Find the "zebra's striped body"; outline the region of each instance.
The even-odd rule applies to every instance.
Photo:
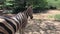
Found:
[[[24,29],[27,23],[27,19],[29,19],[27,17],[30,16],[32,18],[32,12],[31,13],[29,12],[29,8],[27,8],[26,12],[20,12],[20,13],[18,13],[16,16],[8,18],[8,17],[3,17],[3,16],[0,16],[0,34],[15,34],[17,30],[18,31],[18,30]],[[28,12],[29,12],[29,13]],[[29,14],[30,13],[30,14]],[[21,34],[22,34],[22,33]]]
[[[0,22],[0,27],[3,27],[1,28],[0,29],[6,32],[4,33],[6,34],[14,34],[19,28],[20,25],[20,28],[24,28],[26,26],[27,22],[27,18],[25,14],[24,13],[20,13],[15,16],[10,18],[3,17],[0,17],[1,21],[3,18],[3,20],[4,21]],[[5,29],[2,29],[3,28]]]

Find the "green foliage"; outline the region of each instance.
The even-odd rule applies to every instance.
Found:
[[[21,11],[22,8],[26,8],[24,7],[30,5],[28,4],[33,5],[33,9],[40,9],[38,10],[47,9],[45,8],[50,9],[50,7],[57,7],[55,8],[60,9],[60,0],[0,0],[0,7],[6,7],[14,9],[13,10],[13,12],[18,12],[19,9]],[[2,3],[2,4],[1,5],[1,3]],[[16,11],[16,9],[17,9],[17,10]]]
[[[12,14],[14,12],[12,10],[8,10],[4,13],[8,14]]]
[[[33,7],[34,9],[38,7],[39,9],[43,9],[46,8],[47,4],[46,0],[27,0],[27,4],[29,4],[33,5]]]
[[[50,6],[55,7],[57,7],[55,8],[60,9],[60,0],[47,0],[49,8]]]
[[[5,6],[7,7],[7,6],[11,7],[14,3],[14,1],[12,0],[6,0],[4,3]]]

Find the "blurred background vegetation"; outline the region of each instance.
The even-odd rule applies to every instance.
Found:
[[[25,7],[31,5],[33,6],[33,10],[36,12],[42,10],[55,9],[60,9],[60,0],[0,0],[0,10],[2,10],[2,9],[7,13],[17,13],[21,11],[23,11],[27,8]]]

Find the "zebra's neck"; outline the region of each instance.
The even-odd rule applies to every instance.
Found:
[[[11,18],[17,21],[17,22],[21,22],[21,21],[23,18],[23,14],[21,13],[19,13],[15,16]]]
[[[29,16],[27,11],[22,12],[25,14],[28,19],[28,15]]]
[[[17,21],[18,22],[22,22],[24,18],[28,18],[28,14],[25,13],[25,12],[21,12],[19,13],[13,17],[11,18]]]

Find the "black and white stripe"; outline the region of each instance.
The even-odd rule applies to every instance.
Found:
[[[17,30],[18,31],[20,29],[24,29],[27,23],[27,19],[29,18],[26,17],[30,16],[31,12],[29,15],[28,12],[28,11],[24,12],[21,12],[16,15],[17,16],[11,17],[6,17],[0,16],[0,34],[15,34]]]
[[[17,14],[16,16],[10,18],[7,18],[7,17],[0,17],[0,19],[3,19],[3,21],[2,22],[0,22],[0,27],[1,27],[1,30],[2,30],[8,33],[7,34],[14,34],[19,29],[19,27],[22,28],[26,25],[24,23],[26,23],[24,22],[26,20],[27,21],[27,19],[24,13],[19,13],[19,14]],[[2,31],[1,31],[2,34]],[[24,24],[24,25],[23,24]]]

